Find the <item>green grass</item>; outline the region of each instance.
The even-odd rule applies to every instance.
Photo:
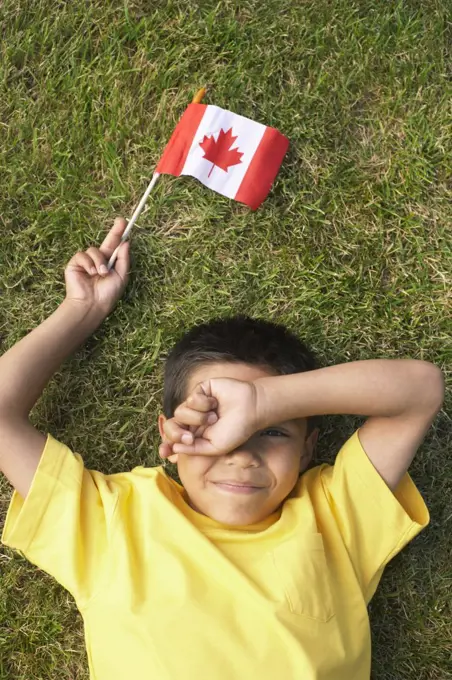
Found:
[[[121,2],[109,1],[4,0],[0,7],[0,325],[2,353],[43,320],[64,298],[63,268],[75,251],[101,241],[116,214],[130,216],[181,113],[198,87],[208,85],[207,101],[277,127],[291,139],[291,146],[270,196],[257,213],[203,188],[195,179],[163,177],[132,235],[133,272],[126,294],[114,313],[56,375],[33,412],[33,422],[84,455],[86,465],[110,472],[159,463],[157,417],[161,408],[163,358],[182,330],[212,317],[242,312],[283,322],[305,339],[327,364],[374,357],[414,357],[436,362],[449,375],[451,360],[451,53],[450,1],[441,0],[403,2],[258,0]],[[443,409],[410,470],[431,511],[432,523],[388,568],[371,606],[374,680],[445,680],[452,677],[451,421]],[[81,620],[66,591],[10,550],[2,550],[0,557],[0,678],[82,680],[88,677]],[[329,462],[358,421],[353,418],[326,418],[318,457]],[[0,492],[2,520],[10,497],[10,487],[3,480]]]

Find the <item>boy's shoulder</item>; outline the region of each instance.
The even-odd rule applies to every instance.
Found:
[[[170,477],[166,471],[163,465],[155,466],[150,466],[138,465],[128,471],[125,471],[102,475],[107,485],[121,493],[152,494],[152,490],[166,496],[171,496],[183,490],[183,487]],[[89,470],[91,473],[100,474],[93,471]]]
[[[360,443],[358,435],[358,430],[356,430],[344,441],[338,444],[333,462],[314,461],[308,467],[300,476],[290,496],[291,497],[298,497],[307,493],[313,495],[318,492],[323,494],[328,493],[328,489],[334,477],[343,466],[355,468],[350,472],[356,471],[356,465],[360,466],[362,460],[365,459],[365,465],[368,465],[367,457]]]

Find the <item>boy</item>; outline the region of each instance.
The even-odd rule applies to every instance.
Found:
[[[182,486],[166,475],[163,466],[110,475],[84,469],[81,457],[51,437],[41,434],[29,423],[28,414],[57,367],[108,316],[126,285],[129,266],[128,243],[122,244],[115,268],[108,273],[104,267],[124,232],[125,220],[117,220],[101,247],[75,254],[65,270],[67,295],[59,309],[0,358],[0,467],[15,488],[1,540],[57,579],[72,594],[83,617],[91,677],[96,680],[254,679],[365,680],[370,675],[370,636],[367,607],[388,561],[428,524],[430,514],[406,471],[443,401],[443,377],[438,368],[424,361],[361,361],[317,370],[311,353],[286,328],[265,322],[240,317],[193,328],[174,348],[165,367],[164,415],[159,416],[160,455],[177,463]],[[309,468],[318,432],[313,417],[329,413],[368,415],[368,420],[343,446],[334,464]]]

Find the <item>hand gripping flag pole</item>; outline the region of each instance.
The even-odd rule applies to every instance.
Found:
[[[111,256],[107,266],[108,270],[111,270],[115,263],[117,258],[117,254],[122,243],[126,241],[131,230],[143,209],[148,197],[158,180],[160,176],[160,172],[154,172],[152,179],[147,188],[135,210],[122,236],[120,243]],[[202,87],[195,95],[191,103],[200,103],[205,95],[206,90]]]

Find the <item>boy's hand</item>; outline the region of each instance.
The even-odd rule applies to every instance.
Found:
[[[174,417],[165,421],[163,428],[167,440],[158,448],[162,458],[172,457],[176,463],[176,454],[219,455],[229,453],[250,438],[261,426],[259,389],[255,383],[228,378],[215,378],[200,383],[186,400],[175,410]],[[208,417],[214,414],[216,422],[209,424]]]
[[[89,309],[95,309],[102,312],[105,316],[110,313],[123,293],[127,283],[130,264],[129,247],[129,241],[124,242],[119,249],[115,267],[108,271],[107,267],[108,261],[113,252],[120,242],[127,223],[125,219],[120,217],[115,219],[114,225],[99,248],[91,247],[84,252],[79,252],[74,255],[67,265],[65,271],[66,293],[66,299],[84,305]]]

